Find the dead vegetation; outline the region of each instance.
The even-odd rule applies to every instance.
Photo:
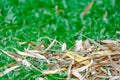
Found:
[[[69,49],[67,49],[67,47],[66,43],[61,44],[61,43],[56,40],[51,40],[51,44],[49,45],[45,48],[44,43],[38,44],[34,42],[34,44],[33,43],[27,43],[23,42],[18,43],[22,45],[27,44],[29,44],[29,46],[24,52],[17,50],[19,49],[13,49],[17,52],[16,53],[2,50],[1,51],[5,54],[9,56],[16,61],[16,63],[8,65],[6,70],[0,73],[0,75],[1,77],[10,72],[20,67],[18,64],[19,63],[27,67],[33,68],[41,72],[41,74],[37,75],[41,77],[40,78],[44,80],[44,76],[46,76],[52,74],[61,74],[61,72],[65,72],[63,73],[67,74],[67,80],[98,80],[101,78],[108,78],[112,80],[119,79],[120,71],[120,66],[119,68],[120,62],[120,48],[119,50],[120,45],[119,40],[104,40],[97,42],[94,41],[88,38],[84,41],[80,40],[77,40],[75,45],[74,46],[74,50],[73,48]],[[34,60],[35,58],[38,62],[41,60],[45,61],[46,66],[47,64],[47,69],[45,70],[41,70],[40,67],[39,63],[35,62]],[[61,50],[57,50],[53,52],[51,52],[52,48],[57,42],[61,46]],[[33,49],[34,50],[31,50],[31,46]],[[33,44],[34,45],[34,49],[33,46]]]

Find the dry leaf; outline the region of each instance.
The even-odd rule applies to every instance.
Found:
[[[38,77],[34,80],[45,80],[45,79],[41,77]]]
[[[56,38],[54,41],[53,39],[53,42],[46,48],[44,52],[48,51],[54,44],[56,42]]]
[[[83,44],[82,40],[76,40],[75,46],[75,50],[76,52],[83,51],[84,50],[83,45]]]
[[[91,39],[84,35],[81,35],[86,38],[92,43],[96,45],[100,48],[104,50],[107,50],[107,48],[102,45],[101,45],[95,41]]]
[[[66,55],[71,58],[78,62],[79,62],[86,59],[88,57],[83,57],[79,55],[72,52],[68,52],[64,55]],[[86,61],[82,62],[82,64],[87,65],[89,64],[89,61]]]
[[[62,50],[63,52],[67,50],[67,48],[65,47],[67,47],[66,43],[63,43],[62,46]]]
[[[94,2],[93,1],[89,3],[87,7],[86,7],[82,13],[82,17],[84,17],[92,7],[92,6]]]
[[[71,80],[71,75],[70,77],[71,73],[72,66],[74,63],[74,59],[73,59],[70,65],[69,65],[67,74],[68,76],[66,80]]]
[[[96,52],[93,52],[92,55],[108,55],[113,54],[109,51],[100,51]]]
[[[24,65],[28,67],[30,67],[31,64],[26,60],[24,60],[20,58],[13,55],[12,54],[14,53],[11,54],[3,50],[1,50],[2,52],[9,56],[13,59],[17,61],[18,62],[19,62]],[[17,54],[16,53],[16,55],[17,55]]]
[[[109,40],[104,40],[100,41],[101,43],[108,44],[117,44],[118,42],[119,41]]]
[[[42,72],[44,75],[55,74],[61,71],[67,70],[65,69],[67,68],[62,68],[62,69],[50,70],[43,70]]]
[[[7,69],[1,73],[0,72],[0,77],[4,76],[5,75],[10,72],[19,67],[18,64],[17,66],[13,66]]]
[[[27,43],[28,42],[18,42],[19,45],[23,45]]]
[[[84,41],[84,50],[88,51],[92,51],[91,48],[91,46],[89,40],[88,39]]]
[[[78,78],[79,80],[83,80],[83,76],[79,73],[87,69],[89,68],[87,67],[90,67],[92,65],[93,61],[92,59],[91,62],[87,65],[80,68],[74,69],[72,70],[72,74]]]
[[[15,49],[18,54],[23,56],[27,56],[40,59],[45,59],[49,64],[49,62],[44,56],[37,53],[29,53],[31,54],[24,52],[22,52],[16,49]]]
[[[44,48],[44,42],[41,42],[41,43],[37,45],[34,49],[35,50],[43,50]]]

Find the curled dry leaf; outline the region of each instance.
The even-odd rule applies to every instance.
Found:
[[[67,48],[65,47],[67,47],[66,43],[63,43],[62,46],[62,50],[63,52],[67,50]]]
[[[92,51],[91,47],[92,48],[90,43],[88,39],[84,41],[84,46],[83,46],[85,51],[89,51],[87,52]]]
[[[82,40],[76,40],[75,46],[75,50],[76,52],[83,51],[84,50],[83,45],[83,44]]]
[[[31,65],[30,61],[29,63],[26,59],[25,59],[20,62],[28,67],[32,66]]]

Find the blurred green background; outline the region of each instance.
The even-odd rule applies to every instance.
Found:
[[[94,0],[94,3],[92,7],[84,17],[82,20],[80,16],[82,12],[92,0],[0,0],[0,48],[6,50],[10,50],[13,48],[23,49],[27,47],[28,46],[22,46],[17,43],[18,42],[28,42],[32,41],[39,42],[39,38],[42,37],[49,37],[55,39],[55,37],[58,41],[67,43],[68,47],[71,47],[77,39],[86,39],[81,36],[82,35],[80,34],[85,35],[90,38],[95,40],[112,39],[116,39],[120,38],[120,34],[116,34],[116,31],[120,31],[120,1],[118,0]],[[2,66],[8,64],[13,61],[11,58],[7,57],[1,53],[0,54],[0,66]],[[107,14],[106,18],[104,18],[106,12]],[[56,11],[57,8],[58,14]]]

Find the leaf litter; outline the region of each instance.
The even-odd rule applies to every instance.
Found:
[[[40,48],[43,47],[44,43],[43,43],[38,46],[39,45],[34,46],[34,48],[32,47],[34,49],[28,48],[31,50],[26,49],[25,51],[21,51],[17,49],[13,49],[17,52],[13,52],[5,51],[2,49],[0,49],[1,53],[2,52],[16,61],[15,66],[13,63],[13,66],[11,65],[5,70],[2,72],[0,72],[0,77],[1,77],[16,69],[20,67],[18,64],[24,65],[26,67],[34,68],[40,72],[42,73],[38,75],[39,77],[44,78],[43,76],[45,76],[55,74],[59,74],[59,75],[63,72],[68,75],[67,76],[66,79],[69,80],[89,80],[87,79],[94,80],[99,80],[102,78],[108,78],[111,80],[118,78],[116,79],[118,79],[120,75],[120,48],[120,44],[119,40],[105,40],[97,41],[97,42],[91,39],[87,38],[85,41],[79,40],[77,40],[75,44],[73,49],[70,52],[69,48],[67,51],[67,44],[65,43],[61,43],[61,46],[60,44],[58,45],[62,48],[57,50],[58,49],[54,47],[57,51],[53,52],[51,50],[56,43],[58,43],[58,41],[53,39],[48,47]],[[46,70],[41,70],[41,67],[39,61],[44,61],[44,64],[46,64],[47,68]],[[33,60],[34,59],[35,59],[39,62],[38,63]],[[34,65],[38,64],[37,65],[37,66]],[[45,53],[40,53],[43,52]]]

